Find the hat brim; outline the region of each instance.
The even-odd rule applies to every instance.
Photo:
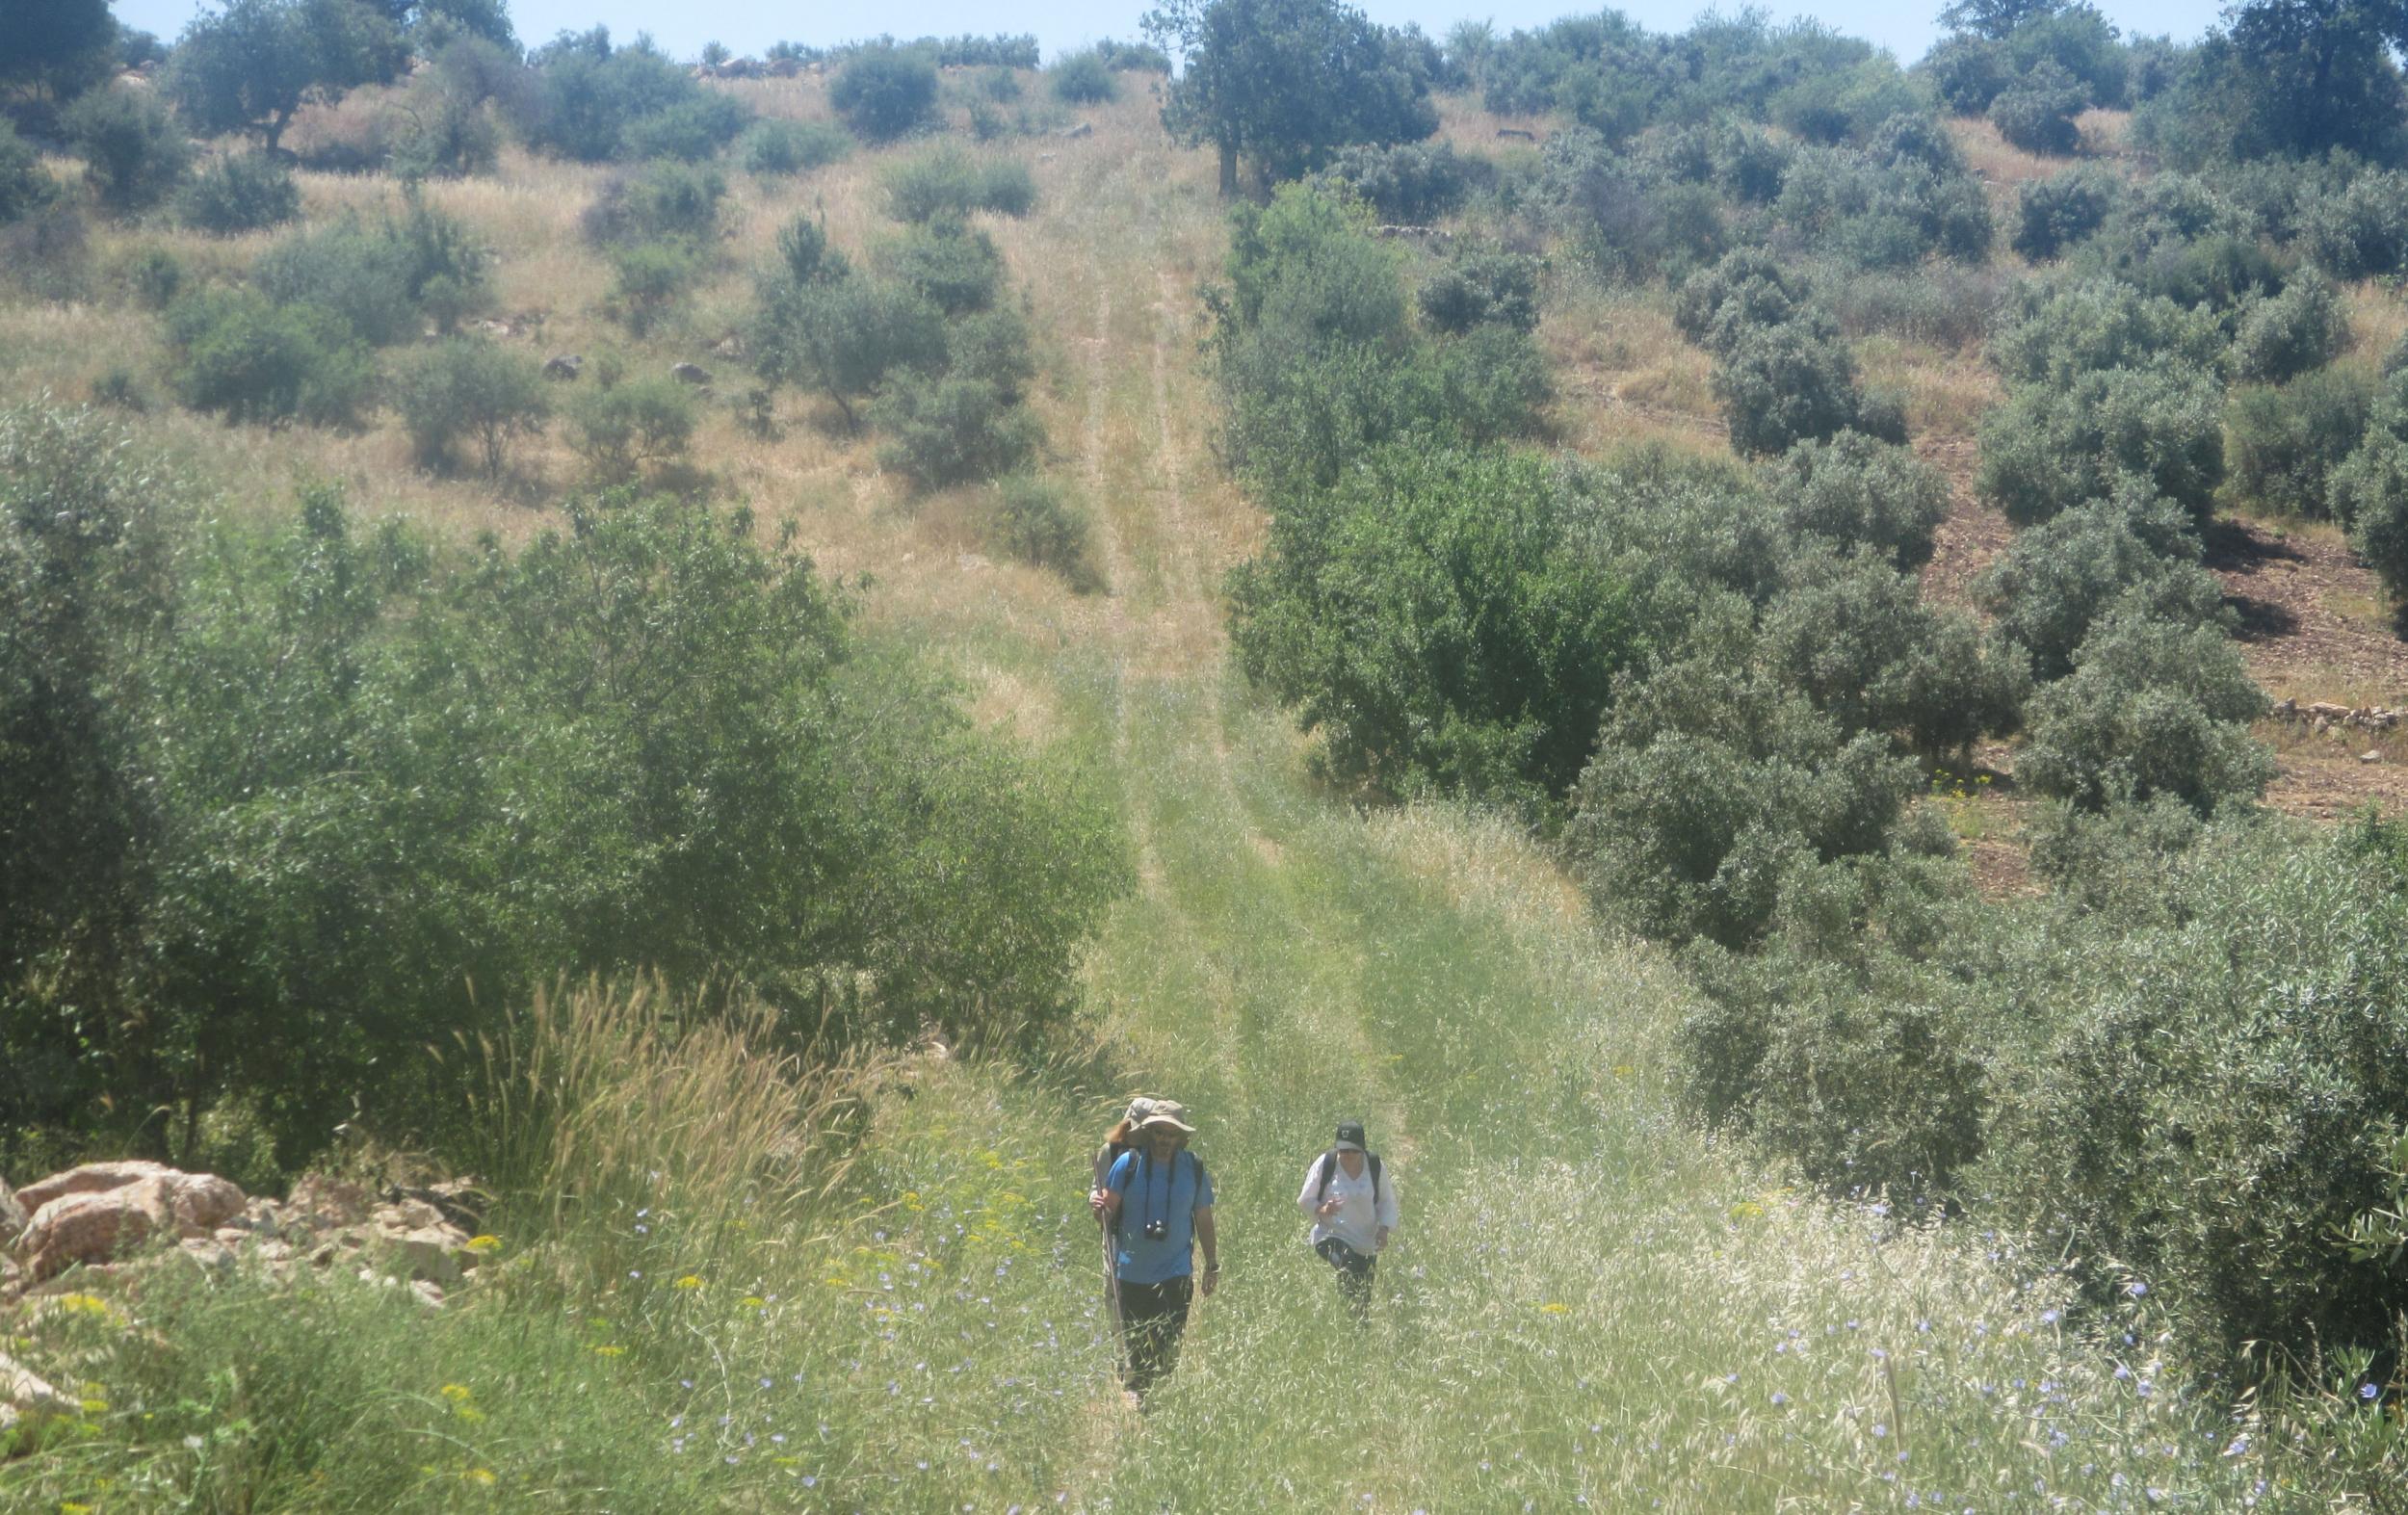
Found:
[[[1168,1115],[1157,1113],[1146,1117],[1136,1129],[1140,1134],[1165,1128],[1185,1134],[1192,1134],[1195,1128]]]
[[[1335,1143],[1334,1150],[1341,1152],[1363,1152],[1368,1150],[1359,1143],[1347,1140],[1340,1140]]]

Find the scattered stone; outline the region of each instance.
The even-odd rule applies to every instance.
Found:
[[[445,1292],[434,1283],[422,1279],[412,1281],[409,1287],[412,1293],[423,1304],[432,1309],[441,1309],[445,1302]]]
[[[2359,755],[2358,762],[2369,765],[2379,763],[2383,759],[2380,750],[2371,748]]]
[[[2294,718],[2299,714],[2296,699],[2288,697],[2272,705],[2268,714],[2272,718]]]
[[[1537,139],[1534,132],[1525,129],[1505,127],[1499,127],[1496,133],[1497,138],[1524,141],[1535,143]]]
[[[714,356],[725,359],[736,359],[742,357],[744,351],[743,339],[737,335],[730,335],[722,338],[713,345],[710,351]]]
[[[0,1176],[0,1250],[12,1245],[30,1221],[30,1213],[16,1197],[4,1176]]]
[[[689,362],[679,362],[670,369],[671,377],[681,382],[699,387],[708,387],[712,382],[712,373],[698,365]]]
[[[331,1229],[367,1220],[372,1202],[366,1187],[321,1174],[307,1174],[294,1185],[282,1210],[301,1225],[315,1229]]]
[[[1091,122],[1083,121],[1064,129],[1060,134],[1066,139],[1082,139],[1092,135],[1093,127]]]
[[[991,566],[990,561],[982,555],[974,553],[964,553],[957,555],[956,561],[958,568],[965,572],[973,572],[986,569]]]
[[[573,381],[579,378],[582,368],[582,356],[578,354],[555,354],[545,362],[542,372],[546,379],[562,381]]]
[[[6,1356],[0,1354],[0,1440],[6,1440],[14,1450],[32,1450],[22,1445],[24,1435],[43,1420],[76,1415],[80,1408],[77,1402],[53,1388],[50,1384]]]

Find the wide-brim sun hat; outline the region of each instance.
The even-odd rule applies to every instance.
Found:
[[[1168,1100],[1157,1100],[1150,1110],[1136,1128],[1140,1133],[1166,1128],[1185,1134],[1192,1134],[1195,1129],[1187,1119],[1188,1110],[1179,1102]]]
[[[1154,1112],[1163,1102],[1152,1096],[1139,1095],[1133,1098],[1129,1103],[1124,1119],[1133,1129],[1141,1125],[1146,1118]]]

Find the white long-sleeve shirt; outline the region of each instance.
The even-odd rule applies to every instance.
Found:
[[[1379,1230],[1384,1227],[1392,1234],[1398,1228],[1400,1215],[1396,1172],[1383,1163],[1375,1205],[1368,1157],[1359,1177],[1348,1177],[1340,1159],[1329,1157],[1332,1166],[1326,1198],[1342,1201],[1341,1209],[1326,1221],[1319,1217],[1321,1165],[1327,1154],[1317,1155],[1308,1165],[1298,1199],[1299,1209],[1314,1221],[1309,1241],[1316,1246],[1332,1235],[1359,1253],[1374,1254],[1379,1250]]]

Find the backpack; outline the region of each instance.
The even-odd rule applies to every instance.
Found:
[[[1333,1148],[1323,1154],[1318,1170],[1319,1177],[1315,1202],[1316,1206],[1326,1200],[1328,1189],[1338,1166],[1338,1151]],[[1365,1152],[1372,1184],[1375,1210],[1379,1200],[1382,1163],[1378,1154]]]

